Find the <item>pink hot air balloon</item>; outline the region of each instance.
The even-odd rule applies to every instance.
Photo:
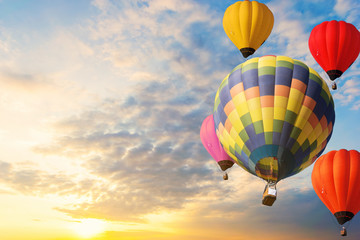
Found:
[[[208,152],[216,161],[219,165],[222,171],[226,171],[228,168],[232,167],[234,163],[233,161],[224,150],[220,143],[215,131],[215,128],[213,116],[212,114],[205,118],[205,119],[202,124],[200,132],[200,137],[202,142],[204,146]],[[228,177],[226,173],[225,173],[223,177],[225,181]]]

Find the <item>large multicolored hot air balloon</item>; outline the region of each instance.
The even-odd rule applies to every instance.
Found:
[[[312,184],[315,191],[321,200],[336,218],[339,224],[342,225],[350,220],[359,212],[360,208],[360,153],[355,150],[349,150],[342,149],[338,151],[332,151],[320,157],[314,165],[312,173]]]
[[[227,35],[237,48],[241,51],[242,55],[246,58],[251,55],[261,46],[271,33],[273,27],[274,21],[274,17],[272,13],[269,9],[265,4],[254,1],[248,1],[239,1],[229,6],[226,10],[223,19],[223,26],[224,30]]]
[[[335,118],[334,103],[326,82],[313,70],[300,61],[283,56],[265,56],[258,58],[253,58],[237,66],[222,82],[216,94],[213,114],[218,138],[227,154],[239,165],[248,172],[265,180],[271,184],[275,184],[279,181],[298,173],[310,165],[321,155],[331,136]]]
[[[354,25],[341,21],[334,21],[326,21],[316,26],[312,31],[309,38],[309,48],[311,53],[320,66],[326,71],[331,80],[334,80],[342,75],[351,65],[356,59],[360,51],[360,33]],[[335,84],[333,88],[337,89]]]
[[[222,171],[226,171],[227,169],[232,167],[234,163],[233,161],[224,150],[220,143],[215,131],[215,127],[213,118],[212,114],[205,118],[202,124],[200,131],[200,137],[203,144],[205,148],[218,164],[220,167]],[[223,177],[225,181],[226,179],[227,181],[227,173],[225,173]]]

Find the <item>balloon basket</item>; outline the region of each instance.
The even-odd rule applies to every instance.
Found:
[[[223,176],[223,180],[228,180],[228,174],[226,172]]]
[[[337,85],[338,84],[334,83],[332,85],[332,90],[337,90]]]
[[[347,230],[343,227],[343,228],[340,232],[342,237],[343,236],[347,236]]]
[[[276,183],[268,183],[265,188],[263,195],[262,202],[262,204],[268,206],[272,206],[276,199],[277,192],[276,189]]]

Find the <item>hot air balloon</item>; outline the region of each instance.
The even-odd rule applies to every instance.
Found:
[[[219,141],[217,136],[215,132],[215,127],[213,118],[212,114],[205,118],[202,124],[200,131],[200,137],[203,144],[205,148],[212,157],[213,157],[220,167],[222,171],[226,171],[227,169],[232,167],[234,163],[233,161],[224,150]],[[228,176],[226,172],[225,172],[222,179],[227,180]]]
[[[217,135],[225,151],[237,164],[250,173],[268,182],[263,199],[263,204],[271,206],[276,197],[276,183],[301,171],[310,165],[320,156],[331,136],[335,118],[334,103],[327,85],[317,72],[310,68],[300,61],[284,56],[265,56],[258,58],[253,58],[237,66],[222,82],[216,94],[214,108],[214,118]]]
[[[254,1],[248,1],[239,1],[229,6],[226,10],[224,14],[223,21],[223,27],[225,32],[229,38],[233,43],[240,51],[245,58],[251,55],[261,46],[271,33],[273,27],[274,21],[274,17],[272,13],[269,9],[265,4]]]
[[[315,191],[321,200],[336,218],[339,224],[342,225],[351,220],[357,213],[360,209],[360,153],[355,150],[349,150],[342,149],[338,151],[331,151],[318,159],[314,165],[312,173],[312,184]],[[346,235],[346,230],[344,227],[341,232],[342,235]]]
[[[326,21],[316,26],[312,31],[309,38],[309,48],[311,53],[317,62],[324,70],[332,81],[341,76],[351,65],[356,59],[360,51],[360,33],[354,25],[341,21],[331,20],[333,21]],[[333,89],[336,90],[336,83],[333,83]]]

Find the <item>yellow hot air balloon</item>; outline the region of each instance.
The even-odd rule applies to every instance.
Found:
[[[224,30],[227,35],[237,48],[241,51],[242,55],[246,58],[251,55],[263,44],[270,34],[272,30],[274,22],[274,18],[273,14],[270,10],[265,4],[254,1],[249,1],[239,1],[229,6],[226,10],[223,19],[223,26]]]

